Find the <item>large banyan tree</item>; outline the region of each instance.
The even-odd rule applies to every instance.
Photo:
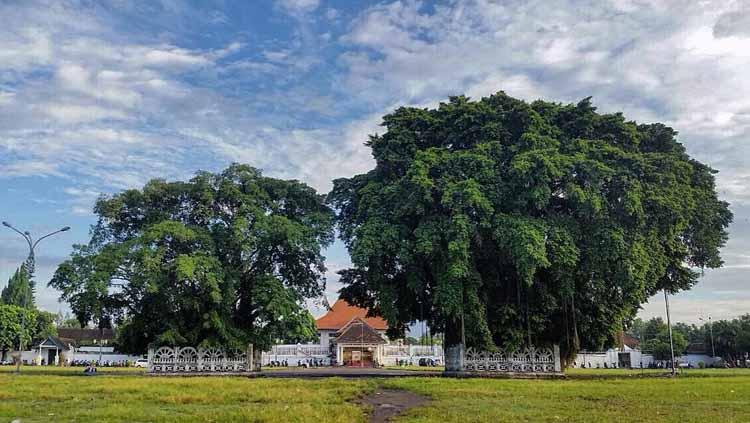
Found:
[[[60,264],[50,284],[61,291],[61,299],[68,302],[81,323],[93,322],[100,326],[109,326],[115,319],[120,321],[120,340],[125,351],[142,353],[148,345],[176,345],[240,347],[252,342],[258,351],[280,340],[291,342],[311,340],[317,337],[314,320],[305,307],[307,299],[320,297],[325,289],[323,248],[333,241],[333,213],[314,189],[300,182],[265,177],[256,169],[243,165],[233,165],[219,174],[201,172],[188,182],[149,181],[142,189],[132,189],[97,200],[95,208],[99,221],[93,228],[89,244],[76,246],[70,259]]]
[[[458,96],[434,109],[402,108],[384,117],[385,134],[372,136],[367,143],[377,164],[373,170],[350,178],[336,180],[328,201],[338,210],[337,222],[354,267],[341,271],[343,296],[384,316],[394,332],[403,332],[409,323],[425,319],[433,331],[444,333],[446,346],[464,345],[482,348],[517,348],[525,344],[560,344],[564,363],[582,349],[596,349],[615,342],[616,336],[649,297],[662,290],[672,293],[691,288],[698,281],[700,269],[722,266],[719,250],[727,240],[726,229],[732,218],[727,203],[717,199],[713,169],[689,157],[673,129],[661,124],[637,124],[618,114],[598,114],[588,99],[568,105],[539,101],[528,103],[500,93],[477,101]]]

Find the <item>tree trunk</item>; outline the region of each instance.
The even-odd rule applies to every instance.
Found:
[[[461,322],[459,318],[454,320],[448,320],[446,323],[444,339],[445,367],[445,372],[454,372],[463,371],[463,356],[465,347],[462,340]]]

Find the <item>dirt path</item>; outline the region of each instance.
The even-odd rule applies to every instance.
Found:
[[[391,389],[384,389],[378,388],[371,394],[361,399],[360,404],[372,407],[372,411],[369,415],[371,423],[381,423],[391,421],[391,418],[399,415],[411,408],[421,406],[429,402],[428,398],[408,391]]]

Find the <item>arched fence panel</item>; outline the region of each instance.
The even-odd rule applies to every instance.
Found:
[[[501,350],[495,351],[480,351],[473,348],[466,349],[463,359],[463,371],[472,372],[497,372],[520,373],[561,373],[560,348],[556,345],[551,348],[537,348],[532,346],[516,351],[509,352]]]
[[[173,347],[163,346],[156,349],[150,349],[148,356],[148,372],[153,373],[179,373],[202,372],[244,372],[253,370],[253,346],[249,345],[247,350],[235,349],[226,349],[214,347],[203,348],[187,347]]]

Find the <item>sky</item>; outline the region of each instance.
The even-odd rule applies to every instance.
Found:
[[[57,265],[69,255],[72,244],[88,242],[89,226],[96,221],[91,208],[97,196],[143,185],[149,178],[186,179],[199,170],[219,171],[233,162],[247,163],[274,177],[299,179],[326,193],[332,179],[368,171],[374,164],[365,142],[369,134],[382,132],[381,117],[401,105],[431,107],[453,95],[465,94],[477,99],[502,90],[519,99],[576,102],[590,95],[601,112],[621,112],[640,123],[663,122],[675,128],[688,153],[716,169],[719,196],[730,203],[735,216],[721,269],[706,271],[698,286],[670,298],[673,320],[695,322],[701,317],[732,318],[750,311],[750,167],[750,1],[655,0],[370,2],[355,0],[202,1],[0,1],[0,218],[39,236],[68,224],[73,230],[42,241],[37,250],[37,304],[53,312],[68,310],[46,286]],[[26,256],[28,247],[20,236],[0,226],[0,288]],[[328,250],[328,300],[334,301],[338,287],[336,271],[349,265],[346,251],[339,241]],[[644,305],[641,318],[664,315],[664,297],[657,296]]]

